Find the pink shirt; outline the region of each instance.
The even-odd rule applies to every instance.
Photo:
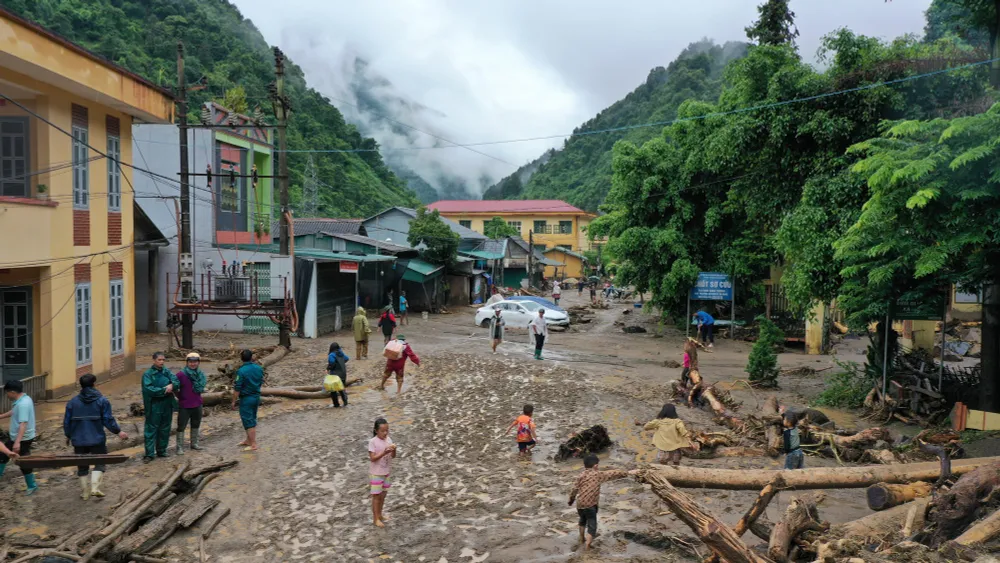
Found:
[[[689,354],[685,352],[683,355],[683,367],[688,368],[692,367],[691,366],[691,358]]]
[[[372,475],[390,475],[390,469],[391,454],[385,456],[374,462],[370,461],[370,468],[369,473]],[[377,455],[382,454],[393,442],[389,436],[384,441],[376,436],[369,440],[368,447],[368,451]]]

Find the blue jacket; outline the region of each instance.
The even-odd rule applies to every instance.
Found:
[[[121,433],[121,429],[112,414],[112,409],[109,401],[96,389],[91,387],[81,389],[81,393],[69,401],[66,406],[63,425],[65,436],[71,440],[73,446],[79,447],[100,445],[106,442],[105,428],[115,434]]]
[[[695,314],[699,324],[706,325],[714,325],[714,318],[706,312],[700,311]]]
[[[327,373],[340,376],[346,379],[346,362],[350,359],[342,349],[328,354],[328,358]]]

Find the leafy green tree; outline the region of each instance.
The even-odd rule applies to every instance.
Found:
[[[495,216],[485,223],[483,234],[491,239],[500,239],[520,235],[519,231],[511,226],[501,217]]]
[[[216,102],[231,111],[240,114],[247,115],[249,108],[246,96],[246,92],[242,85],[237,85],[232,88],[226,90],[222,98]]]
[[[759,316],[756,320],[759,328],[759,335],[750,352],[746,368],[751,384],[757,387],[776,387],[779,373],[777,358],[777,347],[784,341],[784,334],[772,321],[763,316]]]
[[[1000,410],[1000,317],[995,312],[1000,309],[1000,175],[996,167],[1000,137],[1000,103],[983,114],[952,119],[896,122],[880,137],[857,144],[851,152],[865,157],[852,168],[866,179],[871,192],[856,223],[834,244],[839,258],[845,262],[843,296],[854,316],[860,320],[875,318],[884,312],[878,307],[899,298],[920,299],[952,284],[984,288],[982,347],[983,378],[980,385],[985,410]]]
[[[799,32],[794,23],[795,14],[789,9],[789,0],[768,0],[758,7],[759,19],[745,29],[748,38],[760,45],[794,45],[795,39],[799,36]]]
[[[411,247],[416,247],[421,244],[427,246],[421,255],[430,262],[445,265],[455,264],[460,238],[441,218],[437,209],[429,212],[426,207],[420,206],[417,210],[417,217],[410,222],[408,237],[408,242]]]

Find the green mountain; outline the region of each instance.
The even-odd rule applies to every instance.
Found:
[[[274,63],[272,50],[256,27],[226,0],[0,0],[5,8],[34,21],[108,59],[159,84],[170,87],[176,84],[176,49],[178,39],[185,44],[185,72],[188,83],[207,80],[207,89],[189,93],[190,115],[196,123],[202,102],[222,98],[226,91],[238,85],[243,86],[250,109],[258,105],[269,116],[268,85],[274,81]],[[366,217],[390,205],[415,206],[418,197],[386,166],[379,152],[314,153],[319,182],[319,215],[335,217]],[[339,110],[326,98],[307,85],[303,71],[286,58],[286,89],[293,106],[288,131],[288,150],[377,150],[378,143],[362,136],[354,125],[347,123]],[[289,161],[292,208],[299,209],[307,154],[292,152]]]
[[[612,148],[617,141],[626,139],[640,146],[646,141],[661,134],[663,126],[643,127],[608,133],[587,133],[644,123],[668,121],[676,117],[677,108],[689,98],[715,102],[720,94],[723,70],[730,61],[745,56],[748,44],[740,42],[730,42],[720,46],[706,39],[689,45],[667,68],[657,67],[650,72],[645,82],[621,100],[612,105],[574,131],[563,147],[523,167],[487,190],[483,198],[526,199],[560,199],[587,210],[595,211],[610,190],[612,171]]]

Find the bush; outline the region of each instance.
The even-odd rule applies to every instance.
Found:
[[[866,396],[871,390],[873,384],[871,380],[857,371],[846,371],[827,377],[825,388],[812,402],[812,406],[822,406],[840,408],[862,408]]]
[[[784,341],[784,334],[773,322],[760,315],[757,319],[759,330],[759,335],[751,350],[746,370],[749,375],[750,382],[755,386],[768,387],[773,387],[777,385],[777,378],[779,373],[777,359],[776,347]]]

